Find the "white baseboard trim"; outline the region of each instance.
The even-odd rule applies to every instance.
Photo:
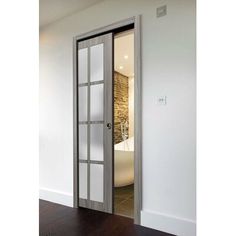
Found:
[[[72,195],[68,193],[57,191],[50,189],[44,188],[40,188],[39,191],[39,197],[40,199],[56,203],[71,207],[73,207],[73,195]]]
[[[168,233],[180,236],[196,236],[196,222],[188,219],[185,219],[172,216],[158,213],[159,212],[155,212],[144,210],[142,211],[141,212],[141,225],[147,227],[151,228]]]

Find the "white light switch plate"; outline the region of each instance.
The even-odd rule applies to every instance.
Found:
[[[167,103],[167,97],[165,96],[159,96],[157,99],[158,106],[159,105],[166,105]]]

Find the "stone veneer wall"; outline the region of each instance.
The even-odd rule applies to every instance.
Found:
[[[129,113],[128,109],[129,105],[129,98],[128,100],[129,88],[128,90],[129,84],[128,77],[127,77],[123,75],[118,72],[115,72],[114,75],[114,140],[115,144],[120,142],[122,141],[121,128],[120,126],[121,122],[129,121]],[[129,134],[129,129],[128,132]]]

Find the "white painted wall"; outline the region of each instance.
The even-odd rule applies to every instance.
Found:
[[[195,70],[195,0],[122,0],[118,1],[108,0],[85,10],[56,22],[40,30],[40,196],[45,199],[62,203],[68,205],[72,205],[73,175],[73,146],[72,87],[73,83],[72,68],[72,37],[94,29],[142,13],[143,95],[143,208],[141,221],[143,225],[179,235],[195,236],[196,204],[195,194],[196,184],[195,110],[196,95]],[[168,15],[161,18],[155,18],[155,8],[167,3]],[[158,106],[157,97],[162,95],[167,96],[167,106]]]

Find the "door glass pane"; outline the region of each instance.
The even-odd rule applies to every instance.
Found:
[[[104,152],[103,154],[103,124],[91,124],[90,128],[91,130],[91,137],[90,150],[90,159],[93,160],[103,161],[104,157],[103,159]]]
[[[103,165],[99,164],[90,164],[90,200],[101,202],[103,202]]]
[[[79,128],[79,159],[87,159],[87,125],[80,125]]]
[[[90,120],[93,121],[102,121],[103,119],[103,115],[104,97],[103,84],[99,84],[95,85],[91,85],[90,90],[91,99],[90,104],[90,115],[91,113]]]
[[[90,80],[91,82],[96,81],[103,80],[104,76],[104,66],[103,57],[104,59],[103,52],[103,44],[97,44],[99,45],[92,46],[90,49],[90,72],[91,76]]]
[[[83,48],[85,49],[80,49],[78,55],[79,59],[78,57],[79,68],[78,66],[79,74],[79,83],[87,83],[88,81],[87,74],[88,76],[88,48]]]
[[[79,198],[87,199],[87,163],[79,163]]]
[[[79,121],[87,121],[87,86],[83,87],[79,87],[79,92],[78,90],[79,94]]]

